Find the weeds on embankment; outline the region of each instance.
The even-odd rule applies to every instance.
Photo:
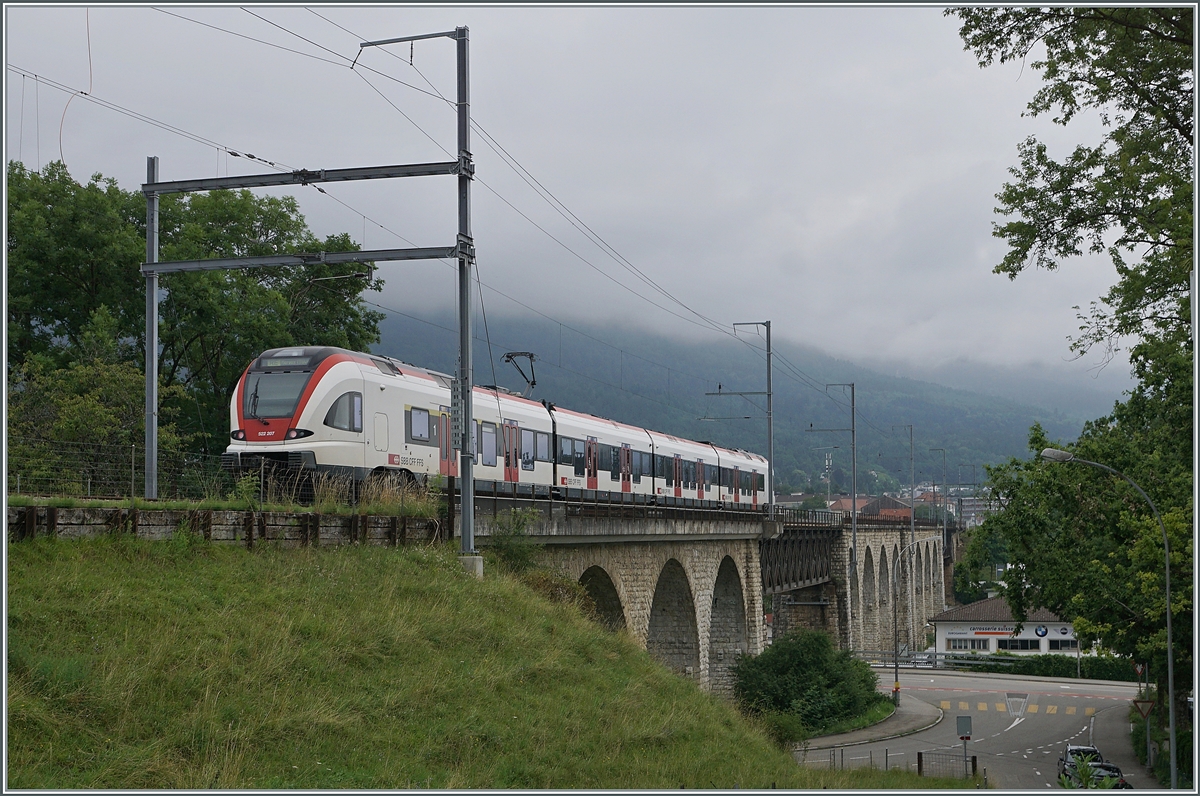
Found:
[[[8,547],[8,787],[20,789],[134,788],[771,788],[924,788],[959,784],[895,772],[804,770],[731,707],[660,667],[627,635],[607,632],[585,618],[576,604],[550,602],[512,576],[491,574],[480,582],[465,575],[450,546],[277,549],[210,545],[183,531],[170,541],[148,542],[122,535],[75,541],[42,538]]]
[[[13,494],[7,496],[8,505],[15,507],[34,505],[61,508],[104,508],[129,507],[148,510],[202,510],[263,511],[287,513],[361,514],[431,518],[444,511],[444,499],[439,478],[425,486],[393,477],[373,476],[356,485],[349,477],[320,473],[303,482],[298,479],[261,479],[252,472],[237,480],[225,494],[213,490],[203,498],[193,499],[91,498],[75,495],[42,496]]]

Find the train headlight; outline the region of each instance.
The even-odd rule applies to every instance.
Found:
[[[246,437],[245,430],[239,429],[231,432],[231,437],[235,440],[243,441]]]
[[[285,435],[285,439],[296,439],[311,436],[314,432],[304,429],[294,428],[288,430]]]

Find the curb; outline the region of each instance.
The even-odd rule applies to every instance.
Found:
[[[837,748],[867,744],[906,736],[927,730],[939,724],[944,719],[944,711],[937,707],[938,717],[930,723],[920,727],[891,734],[857,741],[816,746],[812,744],[806,747],[793,748],[793,753],[806,751],[812,751]],[[830,738],[835,736],[824,736]],[[819,736],[817,740],[822,740]]]

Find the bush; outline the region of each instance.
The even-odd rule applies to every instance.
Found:
[[[527,534],[530,524],[541,517],[541,513],[535,509],[513,509],[498,515],[495,519],[487,543],[507,570],[516,574],[520,574],[532,569],[541,550],[541,546],[533,541]]]
[[[830,637],[819,631],[801,630],[776,639],[760,656],[740,658],[734,666],[735,697],[744,711],[762,716],[773,736],[788,736],[790,740],[800,740],[801,730],[808,734],[818,734],[836,721],[861,715],[887,697],[877,692],[878,677],[866,663],[835,647]]]
[[[979,663],[967,667],[972,671],[1015,674],[1039,677],[1053,677],[1076,678],[1077,660],[1075,656],[1049,654],[1021,656],[1002,652],[989,657],[996,658],[1003,657],[1013,663]],[[1078,671],[1081,678],[1132,682],[1137,680],[1137,675],[1128,658],[1111,655],[1089,655],[1078,658]]]

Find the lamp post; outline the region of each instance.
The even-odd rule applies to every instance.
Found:
[[[1173,664],[1173,654],[1169,562],[1169,542],[1166,530],[1156,506],[1144,490],[1129,477],[1115,469],[1103,464],[1078,458],[1069,452],[1051,448],[1041,451],[1040,457],[1048,461],[1062,463],[1075,462],[1095,467],[1116,475],[1128,481],[1149,504],[1162,531],[1164,541],[1167,651],[1170,772],[1172,790],[1177,787],[1176,734]]]
[[[899,563],[904,555],[920,543],[937,539],[936,535],[911,542],[898,553],[893,562],[893,575],[892,579],[893,599],[894,677],[893,696],[893,704],[899,706],[899,692],[900,686],[898,676],[898,657],[899,653],[898,636],[898,613],[897,609],[898,595],[897,583],[899,576]],[[912,607],[910,602],[909,611],[911,617]]]

